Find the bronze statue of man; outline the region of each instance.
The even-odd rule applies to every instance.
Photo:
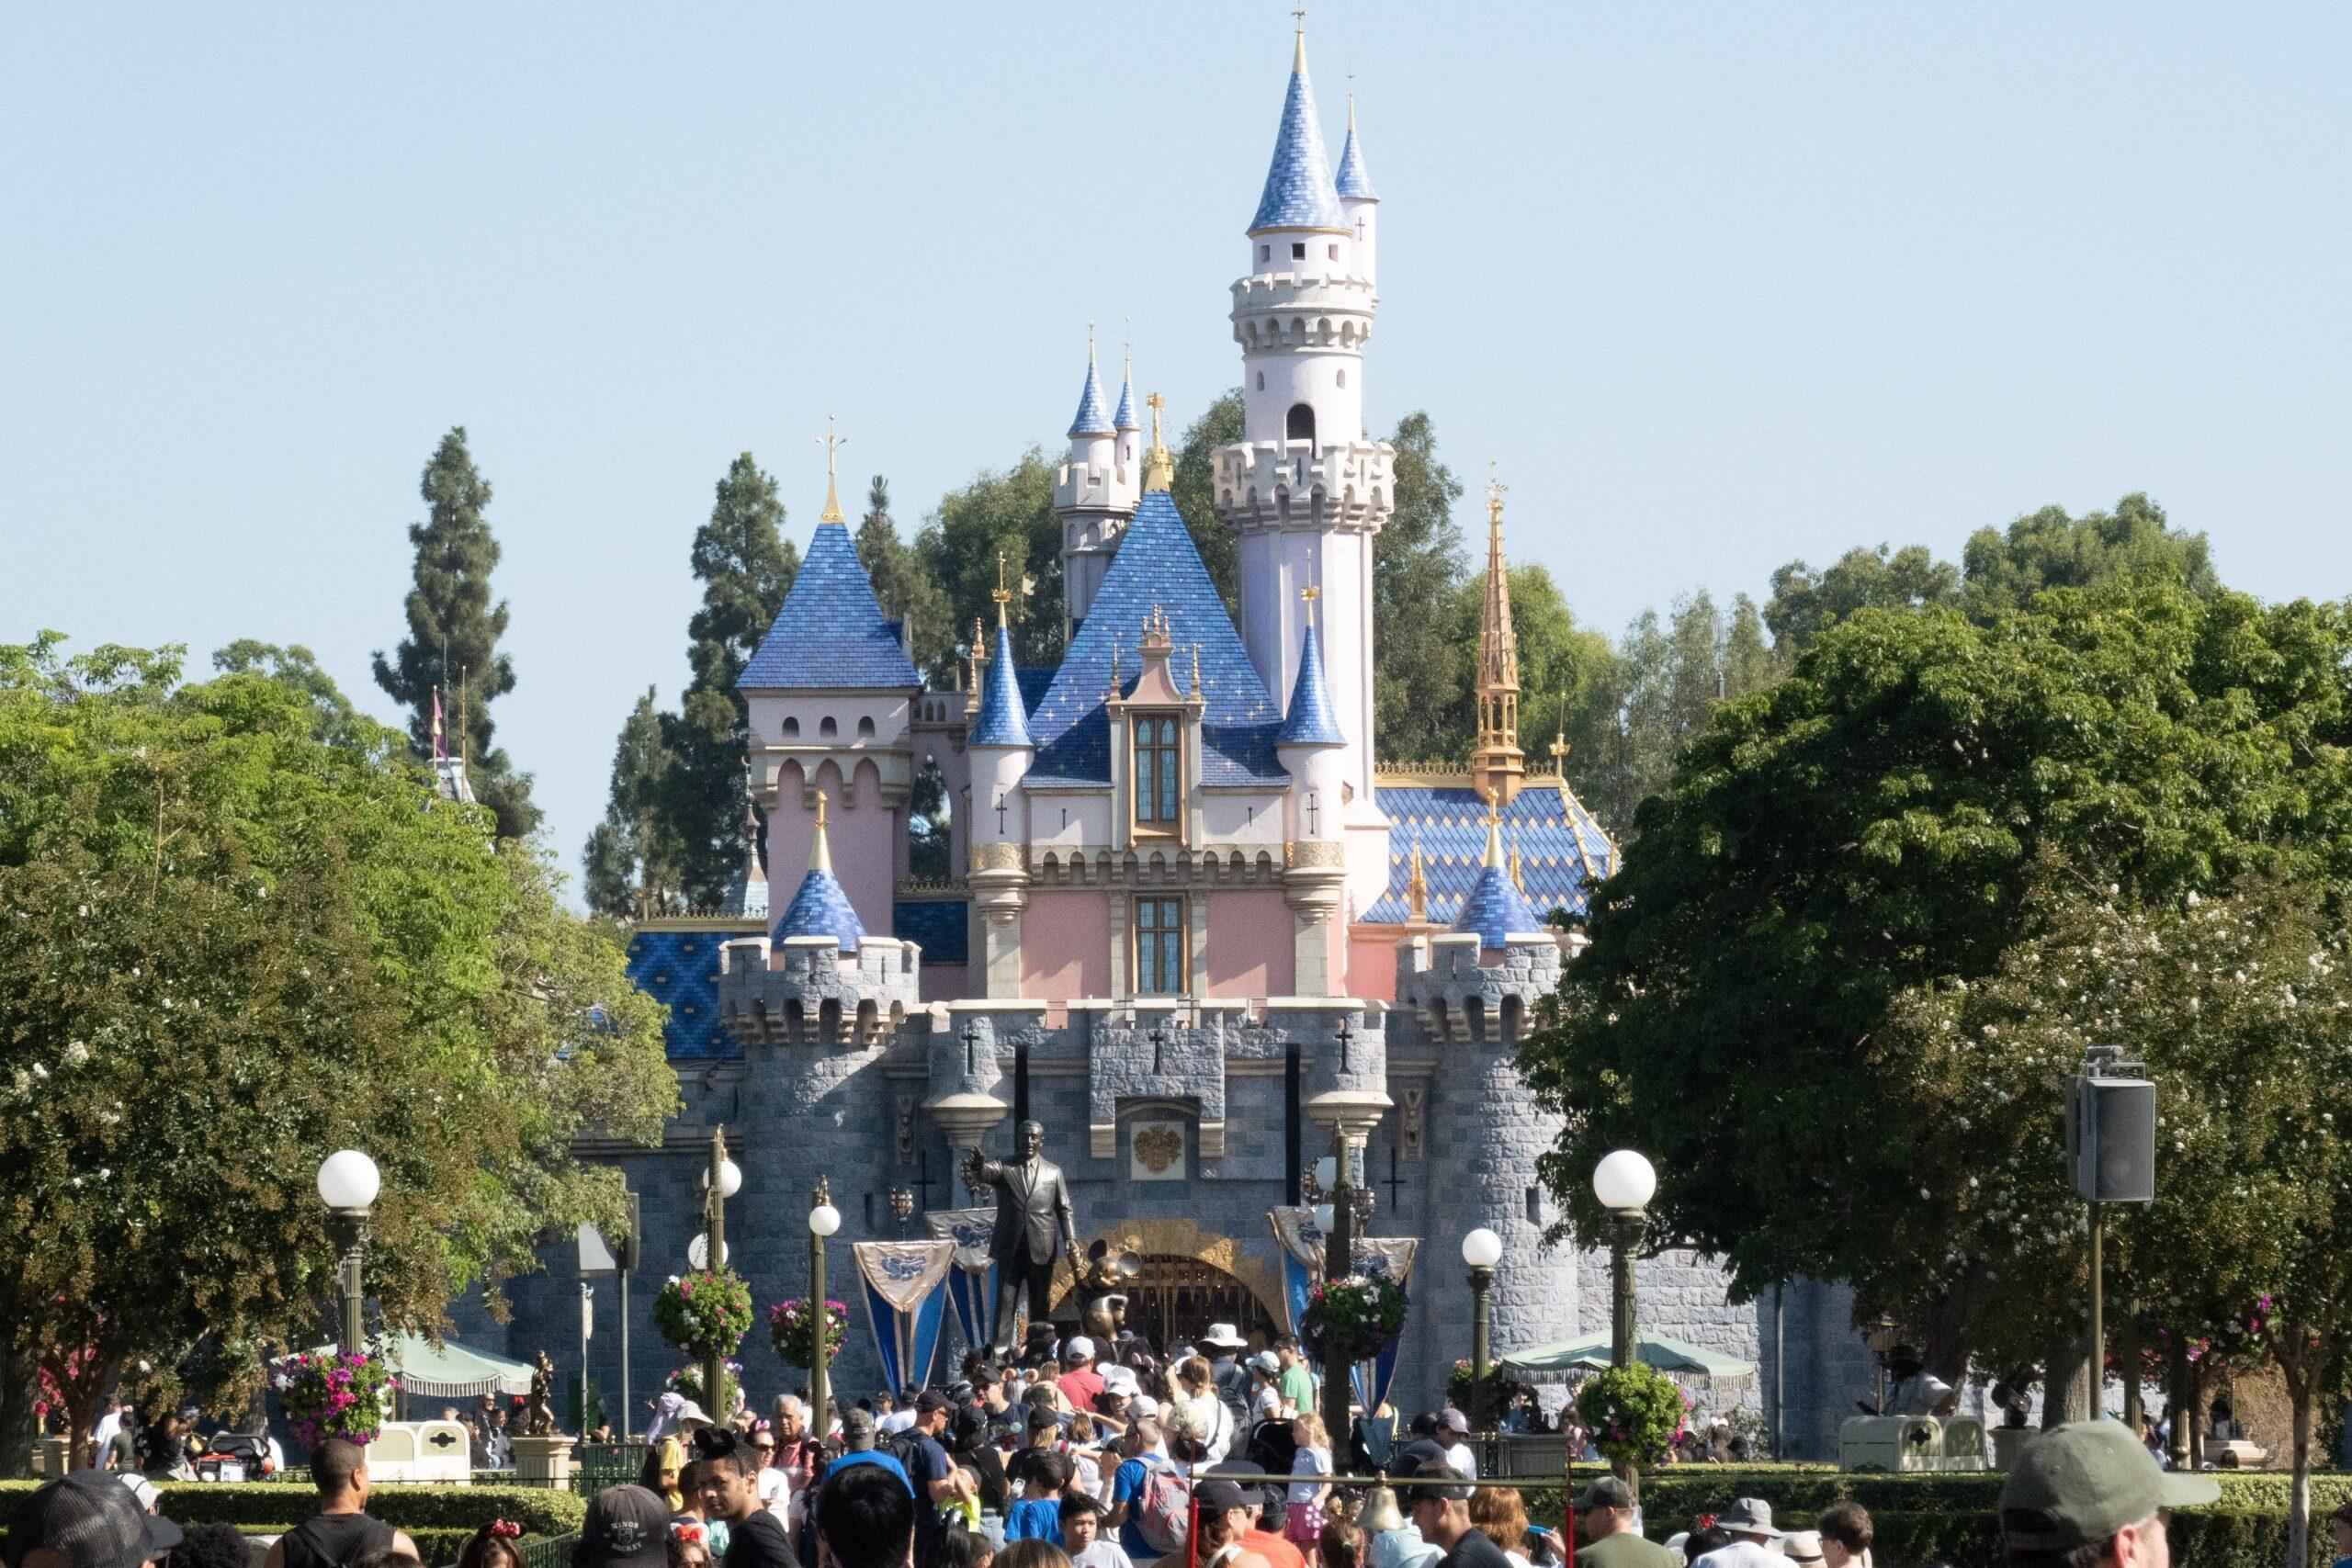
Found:
[[[1018,1159],[1002,1163],[987,1160],[976,1147],[967,1158],[963,1176],[973,1188],[993,1187],[997,1202],[989,1250],[997,1276],[991,1343],[1000,1353],[1012,1349],[1016,1308],[1025,1287],[1031,1322],[1049,1321],[1051,1280],[1057,1252],[1066,1248],[1076,1258],[1074,1215],[1062,1171],[1042,1156],[1044,1128],[1035,1121],[1024,1121],[1017,1129]]]

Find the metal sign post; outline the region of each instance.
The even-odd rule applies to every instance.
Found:
[[[2123,1060],[2120,1047],[2097,1044],[2086,1049],[2080,1074],[2067,1081],[2066,1155],[2074,1187],[2088,1204],[2089,1280],[2087,1325],[2094,1419],[2104,1419],[2106,1371],[2103,1276],[2104,1204],[2153,1201],[2156,1100],[2155,1086],[2145,1078],[2143,1064]]]

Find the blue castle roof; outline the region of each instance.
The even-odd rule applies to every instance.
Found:
[[[1303,638],[1300,664],[1286,718],[1277,737],[1277,745],[1344,745],[1329,694],[1317,628],[1309,624]]]
[[[1510,936],[1544,931],[1547,927],[1510,877],[1501,854],[1499,822],[1490,820],[1482,867],[1466,897],[1452,930],[1479,935],[1481,950],[1504,946]]]
[[[779,942],[789,938],[834,937],[842,952],[855,952],[863,942],[864,929],[850,898],[832,872],[823,793],[820,792],[809,869],[776,926],[771,939]]]
[[[1091,354],[1077,415],[1068,433],[1071,438],[1092,435],[1108,435],[1115,433],[1105,412],[1102,392],[1095,362]]]
[[[741,1056],[741,1047],[721,1024],[718,995],[721,946],[735,935],[757,935],[757,930],[740,931],[728,922],[664,922],[639,928],[628,938],[625,972],[631,982],[669,1010],[664,1032],[665,1053],[670,1059],[724,1059]]]
[[[1262,684],[1168,491],[1146,491],[1073,643],[1029,720],[1037,752],[1027,780],[1033,784],[1109,784],[1111,728],[1103,705],[1116,652],[1123,692],[1142,669],[1138,647],[1144,618],[1157,608],[1165,615],[1174,647],[1171,673],[1188,682],[1193,648],[1197,647],[1204,700],[1202,784],[1283,785],[1289,780],[1272,752],[1282,716]]]
[[[1123,432],[1141,429],[1136,411],[1131,369],[1123,385],[1123,389],[1113,422],[1116,431]]]
[[[1458,919],[1483,872],[1487,803],[1466,779],[1454,783],[1378,783],[1374,792],[1379,808],[1391,820],[1388,886],[1363,918],[1371,922],[1399,923],[1411,919],[1408,897],[1413,851],[1420,849],[1426,896],[1423,919],[1446,926]],[[1528,904],[1540,914],[1557,908],[1579,918],[1588,912],[1590,886],[1616,870],[1617,849],[1572,792],[1556,779],[1529,782],[1500,812],[1500,824],[1520,857],[1521,882]]]
[[[875,597],[844,523],[820,523],[782,608],[736,684],[742,690],[883,688],[920,688],[922,683]]]
[[[1299,44],[1288,86],[1276,144],[1262,193],[1249,232],[1278,229],[1347,230],[1347,224],[1331,175],[1306,72],[1303,40]]]
[[[1350,122],[1335,179],[1337,195],[1345,199],[1377,200],[1362,152],[1351,107]]]
[[[996,647],[984,679],[980,710],[967,741],[969,746],[1027,747],[1032,744],[1009,629],[1001,620]]]

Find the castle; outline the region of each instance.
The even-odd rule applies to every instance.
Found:
[[[1283,1316],[1270,1208],[1301,1201],[1301,1172],[1343,1139],[1375,1196],[1368,1233],[1422,1238],[1396,1402],[1430,1408],[1470,1336],[1460,1240],[1482,1225],[1505,1241],[1491,1298],[1496,1351],[1608,1326],[1607,1256],[1543,1239],[1556,1216],[1536,1172],[1557,1127],[1529,1102],[1513,1048],[1576,942],[1548,916],[1577,913],[1618,852],[1560,774],[1561,744],[1535,767],[1521,748],[1500,490],[1489,493],[1476,745],[1455,772],[1383,766],[1374,725],[1374,546],[1393,505],[1393,450],[1363,431],[1364,368],[1377,303],[1378,203],[1351,107],[1336,169],[1326,152],[1301,35],[1228,318],[1242,356],[1243,439],[1215,453],[1215,506],[1238,544],[1239,614],[1228,615],[1174,506],[1156,397],[1148,444],[1130,371],[1113,405],[1091,352],[1056,489],[1068,622],[1065,657],[1051,669],[1017,666],[1003,590],[992,637],[977,635],[962,690],[930,690],[868,585],[832,488],[788,598],[740,682],[749,708],[751,789],[765,818],[768,852],[725,916],[648,920],[633,933],[631,976],[666,1004],[684,1106],[660,1151],[600,1146],[642,1197],[647,1280],[631,1305],[638,1404],[678,1360],[652,1337],[643,1303],[663,1274],[683,1270],[711,1127],[723,1123],[745,1183],[729,1209],[729,1254],[763,1304],[806,1289],[809,1192],[824,1178],[844,1217],[840,1241],[927,1234],[899,1213],[962,1207],[955,1170],[975,1142],[1001,1152],[1017,1120],[1038,1119],[1071,1184],[1081,1235],[1142,1257],[1129,1319],[1159,1337],[1222,1319],[1272,1332]],[[1781,1385],[1791,1432],[1817,1454],[1864,1371],[1838,1291],[1792,1287],[1786,1305],[1726,1306],[1721,1276],[1702,1260],[1670,1253],[1642,1266],[1642,1325],[1765,1364],[1746,1402]],[[576,1344],[575,1287],[562,1275],[517,1282],[513,1345]],[[950,802],[951,884],[910,878],[910,810],[926,779]],[[877,1377],[863,1319],[853,1325],[835,1387],[863,1393]],[[796,1382],[756,1332],[743,1352],[755,1393]],[[620,1382],[610,1327],[590,1348],[590,1371],[609,1396]]]

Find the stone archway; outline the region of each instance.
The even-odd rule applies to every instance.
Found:
[[[1181,1336],[1200,1333],[1211,1320],[1235,1321],[1247,1337],[1254,1326],[1269,1337],[1281,1330],[1283,1319],[1278,1269],[1246,1251],[1237,1238],[1205,1229],[1190,1217],[1122,1220],[1080,1241],[1081,1256],[1099,1239],[1114,1253],[1133,1252],[1142,1259],[1145,1270],[1130,1292],[1129,1323],[1165,1347],[1170,1329]],[[1077,1316],[1070,1294],[1074,1280],[1067,1263],[1057,1270],[1055,1317],[1057,1321]]]

